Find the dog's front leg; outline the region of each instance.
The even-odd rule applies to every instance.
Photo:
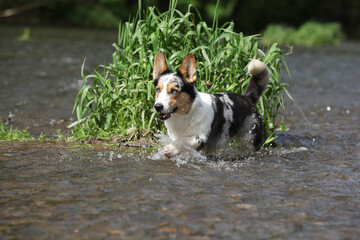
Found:
[[[164,147],[164,155],[168,158],[169,158],[173,157],[177,155],[185,149],[185,148],[182,142],[177,141],[173,141],[173,142],[169,144]]]
[[[185,150],[186,146],[191,148],[195,150],[200,150],[203,146],[206,140],[205,136],[200,136],[196,135],[195,137],[188,137],[184,139],[181,141],[174,141],[166,146],[165,145],[164,152],[165,156],[169,158],[173,157],[177,155],[181,152]]]

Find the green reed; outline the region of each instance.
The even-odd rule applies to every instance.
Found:
[[[279,108],[284,107],[283,90],[287,93],[286,88],[287,84],[280,81],[280,67],[284,63],[283,54],[276,43],[269,46],[265,52],[259,46],[259,35],[248,36],[235,32],[233,22],[228,22],[219,27],[216,13],[211,26],[204,22],[196,9],[190,5],[185,13],[181,12],[176,9],[177,0],[170,0],[169,10],[163,13],[159,12],[154,6],[142,11],[140,1],[137,17],[119,25],[118,42],[114,44],[115,51],[112,56],[112,62],[106,65],[100,65],[91,75],[84,75],[84,64],[81,71],[84,82],[84,86],[77,95],[73,109],[77,115],[77,121],[69,126],[73,128],[72,135],[77,139],[93,137],[105,138],[112,137],[129,140],[152,136],[155,131],[164,130],[162,121],[158,120],[157,115],[153,109],[154,97],[154,89],[152,76],[154,56],[160,50],[165,53],[170,70],[176,71],[179,67],[184,56],[188,53],[193,53],[197,60],[197,75],[196,86],[199,91],[211,93],[226,91],[242,93],[251,78],[247,73],[247,64],[254,58],[258,58],[267,64],[271,72],[270,84],[265,94],[258,102],[258,108],[263,117],[266,136],[270,136],[277,127],[276,121]]]

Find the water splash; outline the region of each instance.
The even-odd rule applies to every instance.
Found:
[[[112,165],[113,163],[113,161],[114,157],[118,157],[116,156],[114,151],[109,151],[111,152],[106,153],[108,152],[98,152],[98,154],[97,155],[102,162],[107,165]]]
[[[161,147],[155,150],[150,154],[149,159],[152,160],[162,161],[169,160],[175,163],[179,167],[188,167],[196,169],[202,171],[207,168],[218,170],[233,171],[241,167],[248,165],[250,161],[252,161],[255,159],[254,154],[249,147],[246,147],[245,145],[238,142],[232,142],[231,144],[225,147],[215,149],[212,154],[206,154],[201,151],[197,151],[183,144],[184,151],[178,155],[171,158],[167,158],[164,154],[164,149],[165,148]],[[166,135],[160,132],[155,135],[158,139],[159,145],[164,146],[171,143],[171,139]]]

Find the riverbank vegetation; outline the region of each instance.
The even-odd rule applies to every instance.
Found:
[[[82,75],[84,82],[84,86],[77,95],[74,107],[78,120],[69,126],[73,128],[72,135],[75,139],[84,139],[94,137],[107,138],[116,136],[121,139],[134,140],[141,138],[150,138],[159,130],[164,131],[163,122],[159,120],[153,108],[154,98],[154,89],[152,77],[154,54],[160,50],[165,53],[170,68],[174,71],[179,67],[184,56],[188,53],[193,53],[197,60],[197,77],[196,86],[199,91],[211,93],[226,91],[242,93],[251,78],[247,73],[247,65],[252,58],[257,58],[267,64],[271,72],[270,84],[265,94],[259,99],[258,108],[263,118],[266,136],[271,136],[278,127],[277,116],[279,108],[284,108],[284,95],[287,84],[280,81],[280,68],[284,63],[284,54],[276,43],[262,49],[259,45],[259,35],[245,36],[241,33],[234,32],[234,22],[228,22],[220,26],[216,7],[213,22],[209,25],[202,20],[201,16],[191,4],[185,13],[176,9],[176,1],[170,1],[169,10],[162,13],[156,7],[150,7],[143,11],[139,0],[139,9],[135,18],[119,25],[118,42],[114,44],[115,50],[112,63],[101,65],[91,74],[86,75],[82,69]],[[197,23],[195,19],[201,19]]]
[[[341,24],[343,30],[349,38],[360,38],[360,10],[360,1],[356,0],[339,1],[337,0],[320,0],[316,1],[308,0],[297,1],[259,0],[222,0],[216,11],[220,25],[228,21],[233,21],[235,24],[235,30],[246,33],[247,35],[257,33],[265,29],[269,23],[283,24],[298,27],[305,22],[311,20],[321,22],[336,22]],[[90,1],[58,0],[0,0],[0,24],[14,23],[59,25],[82,26],[108,28],[117,28],[119,21],[127,21],[130,16],[135,16],[138,8],[138,1],[128,0],[94,0]],[[212,20],[215,14],[216,4],[216,0],[204,0],[200,1],[190,0],[179,0],[177,6],[180,11],[185,12],[189,4],[193,4],[199,11],[204,21],[208,22]],[[155,6],[162,11],[166,11],[168,6],[163,1],[145,0],[140,0],[144,9],[150,6]]]
[[[152,77],[154,54],[160,50],[165,53],[171,70],[177,70],[186,53],[193,53],[197,60],[197,77],[196,86],[199,91],[213,93],[226,91],[242,93],[251,78],[247,73],[247,65],[253,57],[259,59],[267,64],[271,72],[270,84],[265,94],[260,99],[257,107],[262,115],[265,129],[266,143],[274,139],[274,132],[280,128],[285,129],[283,120],[278,118],[278,110],[285,107],[283,97],[288,94],[286,88],[288,84],[281,82],[280,75],[281,66],[285,64],[284,55],[277,43],[266,46],[259,46],[260,35],[245,36],[235,31],[235,25],[232,21],[220,25],[218,16],[219,6],[219,0],[214,10],[214,17],[210,23],[203,21],[201,15],[193,5],[189,5],[185,12],[181,11],[176,8],[177,1],[170,1],[169,10],[162,12],[154,6],[143,10],[139,0],[139,8],[135,17],[119,25],[118,41],[114,45],[114,51],[111,62],[100,65],[90,74],[84,72],[85,60],[81,70],[84,86],[77,95],[73,110],[78,120],[71,124],[72,132],[68,140],[77,140],[92,139],[109,141],[137,141],[141,139],[151,139],[157,131],[165,131],[163,121],[158,120],[157,115],[153,109],[154,97],[154,89]],[[18,130],[1,124],[0,135],[0,140],[44,140],[46,136],[33,137],[25,130]],[[58,140],[66,138],[59,133]]]
[[[270,44],[274,43],[295,45],[316,46],[328,44],[333,45],[339,44],[344,37],[341,27],[339,23],[322,23],[313,21],[309,21],[300,26],[298,29],[281,25],[272,24],[268,25],[263,34],[262,40],[263,44]]]

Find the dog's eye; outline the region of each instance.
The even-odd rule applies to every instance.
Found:
[[[161,92],[160,88],[157,88],[154,90],[158,93],[160,93]]]
[[[174,95],[178,93],[178,90],[174,89],[173,88],[170,92],[170,94],[173,94]]]

